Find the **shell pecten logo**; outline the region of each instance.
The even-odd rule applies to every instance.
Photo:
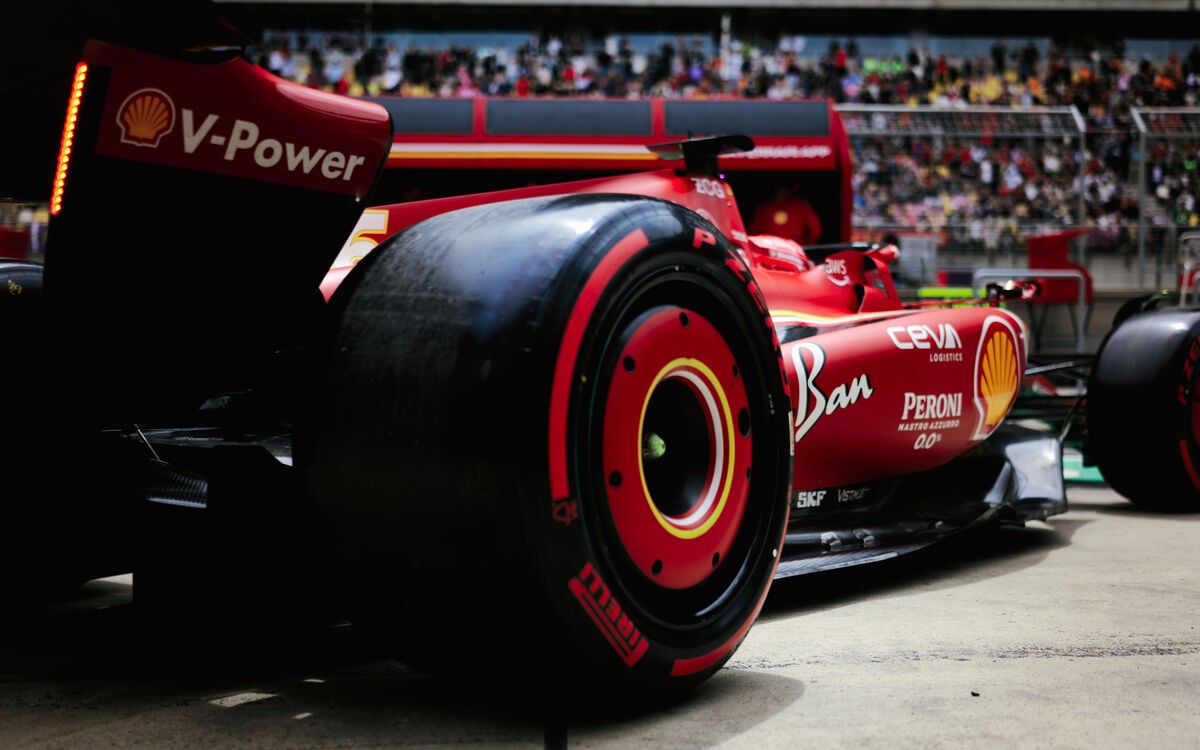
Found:
[[[985,326],[984,334],[980,341],[976,370],[976,398],[981,417],[979,433],[984,436],[995,429],[1006,416],[1019,390],[1021,377],[1019,357],[1015,335],[1009,325],[997,318],[991,318]]]
[[[117,123],[121,130],[121,142],[131,145],[154,148],[158,146],[162,137],[174,128],[176,119],[174,102],[160,89],[145,88],[134,92],[127,97],[117,111]]]

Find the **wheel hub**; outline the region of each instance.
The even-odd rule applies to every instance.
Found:
[[[752,439],[746,389],[733,354],[718,330],[703,316],[680,307],[668,306],[651,309],[632,322],[619,340],[621,348],[606,400],[603,427],[603,457],[609,513],[623,548],[641,574],[664,588],[681,589],[701,584],[722,564],[739,527],[749,492]]]

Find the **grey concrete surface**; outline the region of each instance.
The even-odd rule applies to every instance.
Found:
[[[1200,633],[1195,629],[1200,598],[1200,514],[1167,516],[1141,512],[1104,488],[1072,487],[1072,511],[1044,523],[964,537],[891,563],[785,581],[774,588],[762,617],[727,667],[683,702],[653,711],[566,722],[435,681],[391,658],[385,646],[345,629],[305,637],[219,642],[201,633],[189,641],[150,645],[131,619],[129,578],[92,582],[79,591],[33,602],[7,602],[0,610],[0,748],[374,748],[397,747],[747,748],[812,746],[900,748],[1180,748],[1200,746]]]

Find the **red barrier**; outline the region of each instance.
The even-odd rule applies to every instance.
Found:
[[[30,240],[30,230],[13,227],[0,227],[0,258],[21,259],[27,259]]]

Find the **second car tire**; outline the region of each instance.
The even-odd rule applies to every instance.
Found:
[[[1088,436],[1085,452],[1113,489],[1139,505],[1155,510],[1200,511],[1200,332],[1200,312],[1173,308],[1141,313],[1129,317],[1111,331],[1097,354],[1087,391]]]

